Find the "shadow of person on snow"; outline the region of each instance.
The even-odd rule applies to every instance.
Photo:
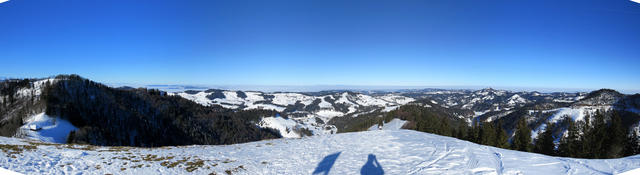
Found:
[[[320,174],[328,175],[330,170],[338,157],[341,153],[342,152],[338,152],[327,156],[319,163],[318,164],[316,168],[312,173],[313,175]]]
[[[373,154],[369,154],[368,157],[368,159],[366,163],[362,168],[361,171],[361,175],[382,175],[384,174],[384,170],[382,168],[375,155]]]

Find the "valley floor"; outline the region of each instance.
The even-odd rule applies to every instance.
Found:
[[[109,174],[211,174],[332,174],[494,174],[615,174],[640,168],[640,155],[618,159],[598,160],[563,158],[527,153],[484,146],[452,138],[408,130],[380,130],[361,132],[318,136],[299,139],[277,139],[242,144],[215,146],[193,146],[150,148],[112,147],[101,147],[81,145],[48,144],[13,138],[0,137],[0,168],[27,174]]]

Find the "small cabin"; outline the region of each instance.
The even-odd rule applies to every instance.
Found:
[[[29,129],[33,131],[38,131],[42,129],[42,127],[35,124],[32,124],[28,126]]]

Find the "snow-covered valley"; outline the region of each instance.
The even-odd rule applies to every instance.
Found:
[[[103,147],[80,145],[48,144],[13,138],[0,137],[1,145],[0,167],[6,169],[27,174],[76,174],[80,173],[101,174],[184,174],[188,173],[199,174],[329,174],[376,174],[380,173],[391,174],[616,174],[640,168],[640,156],[635,156],[616,159],[584,159],[564,158],[514,151],[479,145],[473,143],[452,138],[408,130],[379,130],[362,132],[317,136],[298,139],[278,139],[230,145],[212,146],[199,145],[191,146],[148,148],[120,147]]]
[[[304,114],[317,116],[326,122],[334,117],[338,117],[379,108],[387,108],[391,109],[408,103],[414,101],[415,99],[391,93],[383,95],[374,96],[350,92],[328,92],[321,95],[313,95],[301,93],[287,92],[283,92],[269,93],[253,91],[236,91],[212,89],[204,91],[189,91],[170,93],[172,95],[177,95],[205,106],[214,105],[219,105],[226,108],[247,110],[252,109],[264,109],[275,110],[279,112],[295,112]]]
[[[399,107],[415,100],[413,98],[391,93],[387,93],[383,95],[369,95],[352,92],[317,92],[318,94],[301,93],[293,92],[273,92],[269,93],[254,91],[235,91],[227,90],[211,89],[203,91],[187,90],[188,91],[170,93],[168,94],[179,96],[205,106],[218,105],[228,109],[247,110],[257,109],[274,110],[287,116],[287,119],[270,117],[265,117],[259,122],[259,126],[278,130],[282,136],[290,138],[293,137],[301,137],[300,129],[304,129],[309,130],[311,135],[319,135],[337,133],[337,128],[333,125],[325,124],[335,117],[343,117],[347,116],[356,117],[359,115],[373,112],[378,110],[384,112],[388,112]]]

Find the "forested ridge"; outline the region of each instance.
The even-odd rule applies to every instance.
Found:
[[[69,143],[81,143],[97,145],[128,146],[155,146],[205,144],[232,144],[281,137],[277,131],[257,127],[255,123],[263,116],[273,116],[277,112],[266,110],[248,110],[236,111],[216,106],[203,106],[177,96],[171,96],[162,91],[151,89],[119,89],[106,86],[75,75],[63,75],[55,77],[56,81],[43,87],[41,98],[41,103],[45,104],[47,115],[60,117],[68,120],[79,129],[70,133],[67,139]],[[28,104],[19,106],[13,105],[4,105],[27,109],[31,109],[33,105]],[[5,84],[1,89],[14,89],[21,84],[14,84],[12,88]],[[8,128],[5,123],[1,128]]]

